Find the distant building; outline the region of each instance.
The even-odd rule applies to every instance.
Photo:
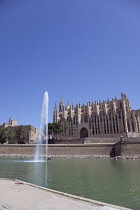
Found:
[[[10,116],[9,121],[9,123],[3,123],[3,125],[0,125],[0,128],[6,128],[8,127],[12,132],[13,130],[13,133],[18,130],[20,132],[21,138],[22,143],[36,143],[36,141],[39,131],[39,129],[37,129],[30,125],[19,125],[18,127],[18,122],[13,120]],[[10,143],[18,143],[17,138],[13,136],[10,140]]]
[[[99,138],[118,137],[122,136],[127,137],[140,137],[140,110],[132,110],[130,106],[129,101],[126,96],[123,92],[120,99],[115,98],[111,100],[95,102],[89,102],[85,105],[77,104],[75,107],[69,103],[65,107],[62,98],[59,104],[59,111],[56,104],[54,108],[53,122],[57,122],[61,124],[63,128],[63,132],[61,134],[60,138],[64,139],[67,138],[87,138],[85,137],[91,138],[95,137]]]
[[[18,122],[13,120],[12,120],[11,116],[9,119],[9,123],[3,123],[3,125],[0,125],[0,128],[3,128],[17,126],[18,124]]]

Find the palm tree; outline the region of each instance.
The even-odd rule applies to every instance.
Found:
[[[30,125],[27,126],[28,134],[28,143],[30,143],[31,139],[31,131],[33,131],[34,127]]]

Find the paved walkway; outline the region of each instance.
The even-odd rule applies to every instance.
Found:
[[[16,180],[2,179],[0,179],[0,210],[7,210],[5,209],[12,210],[128,210],[125,208],[114,206],[96,201],[75,196],[44,188],[24,182]]]

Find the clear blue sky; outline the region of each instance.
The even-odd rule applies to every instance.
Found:
[[[49,121],[52,121],[53,110],[55,102],[58,103],[61,96],[66,104],[70,100],[74,105],[79,102],[86,103],[89,99],[94,101],[110,99],[114,97],[120,98],[121,91],[126,93],[130,101],[132,109],[140,109],[140,12],[140,0],[134,0],[58,0],[0,0],[0,124],[7,122],[10,116],[14,119],[18,120],[19,124],[30,124],[39,127],[40,115],[43,96],[44,92],[48,90],[49,96]]]

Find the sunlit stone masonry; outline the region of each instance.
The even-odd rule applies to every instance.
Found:
[[[55,103],[53,118],[53,122],[57,122],[61,124],[63,128],[63,132],[61,133],[60,138],[64,139],[65,138],[87,138],[85,137],[91,138],[95,137],[99,138],[118,137],[122,136],[127,137],[140,137],[140,110],[132,110],[130,106],[129,100],[125,94],[121,93],[121,99],[117,99],[116,97],[110,101],[110,100],[105,101],[93,102],[88,101],[86,105],[77,104],[74,108],[74,105],[70,105],[70,101],[65,107],[63,100],[61,99],[59,105],[59,111]]]

